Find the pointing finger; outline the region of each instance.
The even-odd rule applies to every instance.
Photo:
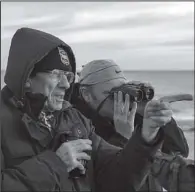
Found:
[[[174,94],[176,95],[165,96],[160,98],[159,100],[162,102],[167,102],[172,103],[170,102],[185,101],[192,101],[193,100],[193,96],[190,94]]]

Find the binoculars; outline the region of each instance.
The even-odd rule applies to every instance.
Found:
[[[69,172],[69,178],[73,179],[77,179],[81,177],[85,177],[85,174],[81,174],[80,170],[77,168],[73,169],[73,170]],[[59,138],[59,142],[62,143],[73,140],[76,140],[80,138],[76,137],[70,136],[66,134],[61,134]],[[87,169],[87,162],[86,160],[82,160],[81,162],[86,169]]]
[[[113,94],[120,91],[123,93],[123,98],[125,101],[125,96],[127,93],[130,97],[130,101],[140,102],[152,100],[154,96],[154,88],[150,85],[145,83],[137,82],[128,82],[127,84],[123,84],[123,85],[112,89],[110,92],[111,95],[115,95]]]

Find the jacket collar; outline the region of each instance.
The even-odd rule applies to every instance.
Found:
[[[25,125],[26,129],[31,137],[34,139],[39,142],[39,144],[43,147],[47,147],[47,145],[51,142],[53,138],[53,134],[52,129],[50,132],[49,130],[46,126],[40,123],[39,123],[31,118],[30,116],[25,113],[24,112],[22,119],[22,120]]]

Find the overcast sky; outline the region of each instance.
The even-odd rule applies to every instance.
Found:
[[[25,27],[29,27],[45,31],[57,36],[67,43],[72,47],[75,54],[78,68],[90,61],[96,59],[112,59],[120,65],[122,69],[136,70],[173,69],[178,69],[182,70],[187,69],[194,69],[194,2],[174,2],[170,3],[162,2],[73,2],[31,2],[27,3],[23,2],[1,2],[1,68],[6,69],[8,53],[12,36],[18,28]]]

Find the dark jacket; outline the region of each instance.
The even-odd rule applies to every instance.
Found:
[[[95,132],[99,135],[104,139],[115,146],[124,147],[128,141],[125,136],[119,135],[115,130],[113,122],[110,121],[104,118],[103,118],[90,108],[87,103],[80,98],[78,94],[78,88],[76,84],[74,91],[75,95],[78,95],[75,97],[73,97],[71,101],[76,108],[84,115],[88,118],[92,120],[92,122],[95,127]],[[164,140],[161,151],[165,153],[170,155],[178,153],[186,157],[188,156],[189,150],[187,142],[182,130],[178,127],[174,119],[172,117],[172,121],[169,123],[164,127],[165,133]],[[166,187],[168,186],[163,186],[164,183],[168,183],[164,180],[167,180],[166,174],[160,176],[158,180],[152,175],[158,174],[156,173],[150,173],[147,178],[146,181],[140,190],[141,191],[161,191],[163,190],[161,186]],[[135,127],[142,127],[143,121],[143,117],[138,114],[136,114],[135,121],[134,123]],[[162,165],[162,162],[164,162],[163,155],[159,155],[159,151],[156,155],[155,159],[156,163],[152,166],[158,166]],[[165,167],[168,169],[168,166]],[[153,169],[151,170],[155,170],[157,169]],[[157,170],[159,171],[160,168]]]
[[[87,163],[87,176],[79,178],[77,183],[81,191],[87,191],[106,192],[133,191],[139,188],[141,183],[147,175],[152,163],[152,158],[161,144],[163,137],[163,130],[160,130],[158,135],[153,143],[148,144],[143,141],[139,133],[134,135],[129,141],[124,149],[109,144],[100,137],[95,134],[94,129],[90,121],[74,108],[70,105],[69,107],[54,113],[55,120],[53,124],[53,129],[51,132],[32,115],[33,107],[31,101],[26,96],[24,90],[24,84],[33,68],[35,64],[50,51],[60,45],[67,51],[72,65],[73,71],[75,71],[75,63],[74,56],[69,46],[57,38],[46,33],[31,29],[23,28],[16,32],[12,40],[5,78],[6,85],[1,92],[1,191],[75,191],[75,182],[69,178],[65,165],[55,153],[56,142],[60,142],[61,135],[63,135],[68,139],[88,138],[92,140],[92,147],[93,149],[91,154],[92,160]]]

